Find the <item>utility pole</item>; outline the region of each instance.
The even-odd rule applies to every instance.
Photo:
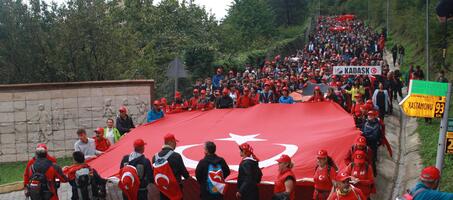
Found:
[[[444,165],[445,154],[446,140],[446,135],[448,124],[448,115],[450,102],[451,94],[451,83],[448,83],[448,88],[446,96],[446,100],[445,107],[440,126],[438,143],[436,161],[436,168],[440,170],[442,173],[442,169]]]
[[[425,15],[426,21],[425,26],[426,32],[425,36],[426,36],[425,43],[426,59],[425,57],[426,67],[426,80],[429,81],[429,67],[430,63],[429,54],[429,0],[426,0],[426,17]]]

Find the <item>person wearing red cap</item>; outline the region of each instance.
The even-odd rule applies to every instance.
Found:
[[[233,108],[234,102],[230,95],[229,94],[229,90],[226,88],[224,88],[222,92],[222,96],[221,97],[217,99],[216,104],[216,108],[218,109]]]
[[[183,176],[185,180],[191,179],[191,177],[188,172],[180,154],[174,151],[179,141],[174,137],[176,136],[170,133],[169,133],[164,136],[164,145],[160,152],[153,156],[152,161],[153,164],[156,164],[156,155],[160,158],[162,158],[169,154],[168,158],[166,160],[169,164],[174,177],[175,177],[180,189],[182,188],[182,178]],[[160,194],[161,200],[165,200],[170,199],[161,192]]]
[[[47,152],[48,150],[46,144],[38,144],[35,153],[35,157],[28,162],[24,172],[24,192],[26,197],[30,197],[33,199],[39,197],[44,199],[57,200],[59,199],[57,190],[59,186],[59,182],[67,182],[67,177],[63,173],[60,167],[56,165],[56,161],[54,157],[49,156]],[[38,174],[44,175],[45,181],[38,178]]]
[[[312,96],[306,101],[311,102],[320,102],[325,101],[324,95],[321,90],[319,86],[315,86],[314,89],[313,96]]]
[[[135,128],[135,126],[132,119],[127,113],[127,109],[125,106],[121,106],[119,110],[119,115],[116,120],[116,127],[119,131],[120,135],[122,136],[127,133],[130,132],[131,129]]]
[[[197,110],[198,106],[198,102],[200,98],[200,93],[198,89],[194,89],[193,92],[193,97],[189,99],[189,103],[188,101],[189,107],[189,111],[192,110]]]
[[[120,169],[119,176],[120,180],[118,184],[118,186],[122,191],[124,196],[129,200],[134,200],[138,199],[138,194],[140,186],[140,179],[139,179],[137,170],[134,166],[130,165],[127,165]]]
[[[259,200],[259,192],[258,185],[261,181],[262,175],[263,175],[261,170],[259,167],[259,159],[255,155],[251,146],[246,143],[242,143],[244,144],[239,145],[240,153],[242,160],[239,166],[239,170],[238,174],[237,185],[238,190],[235,196],[239,199],[246,200]]]
[[[289,91],[288,86],[287,88],[286,86],[282,88],[282,95],[279,99],[279,103],[282,104],[294,104],[294,99],[290,96],[289,95]]]
[[[128,165],[134,166],[137,170],[137,172],[140,183],[137,196],[137,200],[146,200],[148,195],[147,187],[149,183],[153,183],[153,169],[150,160],[144,156],[146,142],[141,139],[136,139],[133,144],[134,151],[130,154],[123,156],[122,160],[120,164],[120,169]]]
[[[94,130],[95,134],[95,136],[93,138],[95,141],[96,150],[98,151],[105,152],[111,145],[110,141],[104,137],[104,128],[103,128],[100,127]]]
[[[362,113],[360,109],[362,105],[366,105],[365,104],[363,100],[362,95],[360,93],[356,93],[358,94],[355,94],[355,99],[356,101],[352,103],[351,113],[356,121],[360,118]]]
[[[366,197],[365,197],[360,189],[355,187],[350,184],[351,178],[351,177],[349,172],[341,171],[336,176],[336,188],[332,192],[327,199],[328,200],[366,200]]]
[[[373,151],[367,145],[366,138],[362,136],[359,136],[354,143],[351,148],[346,155],[344,160],[346,165],[349,165],[352,161],[353,163],[353,157],[354,153],[358,150],[364,151],[366,154],[366,160],[368,163],[372,163],[373,159]]]
[[[404,195],[410,197],[405,199],[422,200],[428,199],[431,200],[449,200],[453,199],[453,193],[441,192],[437,190],[439,183],[441,177],[440,172],[436,167],[432,166],[427,166],[429,167],[424,168],[421,173],[419,178],[419,182],[417,182],[415,186],[409,191],[409,194]]]
[[[236,107],[239,108],[247,108],[253,106],[255,103],[253,99],[251,98],[250,91],[248,87],[245,87],[243,90],[243,95],[242,95],[238,98]]]
[[[372,164],[374,173],[374,175],[377,175],[376,160],[377,162],[377,154],[378,148],[381,144],[383,140],[383,133],[382,126],[378,118],[377,117],[378,113],[374,110],[370,110],[368,113],[368,117],[361,130],[362,132],[362,136],[364,136],[365,137],[367,142],[367,146],[371,148],[373,152]]]
[[[202,94],[198,100],[197,105],[197,110],[205,111],[206,110],[212,109],[213,106],[211,102],[209,97],[207,97],[207,91],[203,89],[200,93]]]
[[[351,174],[351,182],[353,185],[361,190],[363,194],[366,198],[365,199],[369,198],[371,194],[376,192],[376,188],[375,188],[373,172],[371,165],[366,160],[367,155],[364,151],[358,150],[354,152],[353,158],[354,156],[353,162],[350,163],[344,170]]]
[[[294,165],[291,161],[291,158],[287,155],[283,154],[280,158],[276,160],[278,163],[278,171],[279,173],[275,182],[274,187],[274,197],[276,197],[276,199],[284,199],[295,200],[296,198],[295,190],[296,178],[293,172],[292,173],[292,169]]]
[[[72,155],[74,164],[63,168],[63,172],[67,177],[72,189],[72,195],[71,200],[97,199],[97,198],[101,199],[106,197],[106,190],[105,186],[107,181],[100,176],[95,169],[91,168],[88,164],[85,163],[85,157],[83,153],[79,151],[75,151]],[[84,176],[90,179],[80,178]]]
[[[333,185],[338,168],[331,157],[328,154],[326,150],[319,150],[317,154],[317,165],[315,169],[314,178],[314,187],[315,189],[313,195],[313,199],[316,200],[326,200],[332,190]]]
[[[175,92],[174,101],[172,103],[171,108],[171,112],[173,113],[177,113],[182,112],[188,109],[188,102],[184,99],[182,97],[181,93],[178,91]]]
[[[151,123],[151,122],[155,121],[164,117],[164,113],[162,109],[161,109],[162,107],[161,102],[159,100],[155,100],[153,103],[151,110],[147,113],[147,123]]]
[[[271,83],[268,81],[267,80],[264,84],[264,88],[261,92],[259,98],[259,102],[262,103],[273,103],[274,101],[274,95],[272,91],[271,89],[270,91]]]

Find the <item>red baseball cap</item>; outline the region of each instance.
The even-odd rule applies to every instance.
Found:
[[[377,117],[378,116],[378,112],[375,110],[370,110],[367,114],[369,115],[367,116],[372,116]]]
[[[121,106],[119,109],[119,112],[127,112],[127,108],[125,106]]]
[[[176,91],[175,94],[175,98],[180,98],[181,97],[181,93],[178,91]]]
[[[201,90],[201,94],[206,94],[206,90],[202,89],[204,90]]]
[[[346,171],[341,171],[337,173],[336,178],[337,181],[341,181],[342,182],[348,179],[350,179],[350,174]]]
[[[429,167],[424,168],[421,173],[420,178],[423,181],[429,182],[433,182],[439,179],[440,177],[440,172],[437,168],[433,166],[429,166]]]
[[[46,151],[46,153],[48,149],[46,145],[47,144],[41,143],[37,145],[36,150],[39,151]]]
[[[104,133],[104,128],[100,127],[99,127],[95,129],[94,132],[99,133]]]
[[[158,100],[154,100],[153,105],[161,105],[161,102]]]
[[[278,163],[290,163],[291,161],[291,159],[288,155],[284,154],[280,156],[280,158],[276,160]]]
[[[359,145],[361,145],[366,146],[367,144],[366,138],[362,136],[360,136],[356,139],[356,143],[354,144]]]
[[[317,154],[317,158],[327,158],[328,156],[328,154],[326,150],[319,150]]]
[[[354,160],[354,163],[356,163],[360,164],[365,163],[366,157],[366,155],[364,151],[358,150],[356,151],[355,151],[353,156]]]
[[[178,142],[180,141],[176,139],[174,135],[175,134],[167,133],[164,137],[164,142],[166,142],[173,141]]]
[[[146,145],[148,143],[145,143],[143,139],[137,139],[135,140],[133,145],[135,146],[133,147],[142,147]]]

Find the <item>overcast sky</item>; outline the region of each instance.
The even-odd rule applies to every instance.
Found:
[[[231,4],[233,0],[194,0],[194,4],[195,3],[201,6],[205,6],[206,10],[214,14],[218,20],[222,19],[227,13],[227,10]],[[53,1],[58,3],[59,4],[60,4],[67,1],[65,0],[44,0],[49,3]],[[155,5],[156,4],[162,0],[154,0]]]

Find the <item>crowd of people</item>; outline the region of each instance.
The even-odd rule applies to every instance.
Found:
[[[171,104],[164,98],[153,101],[146,121],[153,122],[173,113],[188,112],[196,110],[206,111],[211,109],[246,108],[259,104],[275,103],[290,104],[300,102],[300,99],[294,99],[291,93],[298,93],[308,97],[306,101],[311,102],[331,101],[340,105],[345,111],[350,112],[362,134],[358,136],[344,160],[346,168],[339,168],[325,150],[320,149],[316,155],[317,163],[313,168],[314,200],[338,200],[342,199],[361,200],[369,199],[376,191],[374,176],[378,175],[376,164],[379,146],[386,144],[391,154],[391,150],[385,137],[384,117],[392,113],[392,105],[398,96],[402,98],[403,79],[399,70],[391,71],[388,64],[382,60],[386,35],[377,33],[353,17],[320,17],[314,34],[310,35],[307,45],[295,54],[284,57],[278,55],[259,66],[246,65],[243,71],[228,70],[225,75],[223,67],[218,68],[212,78],[198,79],[194,85],[192,97],[186,99],[177,91]],[[126,107],[121,107],[114,127],[114,119],[108,119],[105,128],[96,128],[94,138],[89,138],[84,129],[78,129],[77,134],[79,139],[74,146],[74,165],[61,169],[56,164],[56,160],[47,153],[47,147],[43,144],[38,145],[35,157],[28,164],[24,174],[24,184],[27,197],[47,195],[48,199],[57,199],[58,180],[71,183],[73,194],[72,199],[89,199],[105,197],[105,179],[101,178],[85,161],[101,154],[135,127],[132,119],[128,116]],[[144,155],[145,142],[140,139],[134,141],[133,145],[134,151],[124,156],[120,164],[119,179],[119,186],[123,192],[124,200],[148,199],[147,186],[152,183],[160,190],[160,199],[182,199],[182,179],[192,179],[187,170],[180,154],[174,151],[178,142],[173,134],[167,134],[164,138],[164,147],[150,159]],[[204,144],[205,157],[199,161],[195,174],[201,193],[200,199],[223,199],[225,180],[230,174],[229,166],[223,158],[217,155],[215,143],[209,141]],[[250,144],[245,143],[238,146],[242,159],[239,169],[236,198],[246,200],[260,199],[258,184],[261,180],[262,174],[259,163]],[[294,165],[288,155],[282,155],[278,160],[273,199],[295,199],[296,175],[291,171]],[[439,171],[431,166],[422,171],[419,183],[407,195],[417,200],[424,199],[452,199],[453,195],[436,191],[439,178]],[[382,75],[341,75],[333,74],[333,66],[348,66],[382,66]],[[424,73],[419,67],[410,71],[410,79],[420,79]],[[310,84],[316,84],[312,94],[304,94],[303,90]],[[321,86],[327,86],[328,90],[322,91]],[[404,55],[404,50],[399,53]]]

